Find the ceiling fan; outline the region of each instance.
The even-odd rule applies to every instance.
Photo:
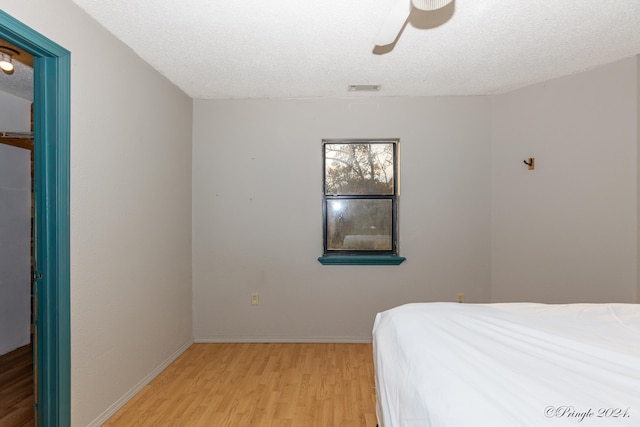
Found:
[[[445,7],[454,0],[410,0],[409,5],[406,0],[396,0],[394,5],[391,9],[388,16],[376,38],[375,42],[376,46],[385,46],[393,43],[398,37],[411,12],[412,7],[424,11],[433,11]]]

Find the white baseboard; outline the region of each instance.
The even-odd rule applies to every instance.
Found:
[[[194,340],[189,340],[184,344],[157,367],[147,375],[138,383],[115,402],[105,411],[86,427],[98,427],[105,423],[110,418],[130,400],[165,369],[183,353],[194,343]]]
[[[272,337],[266,336],[268,337],[199,337],[194,339],[194,343],[372,343],[372,337],[280,337],[276,336]]]

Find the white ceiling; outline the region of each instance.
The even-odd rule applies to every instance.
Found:
[[[299,97],[335,97],[361,95],[347,92],[348,84],[382,84],[382,90],[374,96],[473,95],[497,93],[597,66],[640,53],[640,0],[458,0],[437,12],[412,12],[409,22],[392,50],[379,54],[373,52],[373,42],[388,12],[397,0],[325,0],[321,1],[265,0],[136,0],[73,0],[154,67],[194,98]]]
[[[475,95],[498,93],[594,67],[640,53],[640,0],[458,0],[436,12],[412,11],[408,22],[395,45],[374,51],[374,40],[389,11],[397,1],[410,0],[329,0],[317,1],[277,0],[181,0],[72,0],[192,98],[321,97],[363,96],[346,90],[349,84],[382,84],[382,90],[373,96]]]

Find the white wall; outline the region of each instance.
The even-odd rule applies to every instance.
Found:
[[[637,92],[636,101],[637,101],[636,108],[637,115],[636,124],[636,128],[637,146],[640,147],[640,60],[640,55],[636,55],[636,94]],[[638,213],[637,224],[640,224],[640,172],[636,173],[638,179],[637,184],[638,193],[637,198],[637,211]],[[637,278],[636,303],[640,304],[640,272],[638,269],[636,274]],[[640,255],[640,227],[638,227],[638,247],[637,249],[639,257]],[[640,171],[640,148],[638,148],[638,161],[637,170]],[[636,269],[640,268],[640,258],[638,258]]]
[[[558,79],[494,97],[493,102],[493,244],[492,301],[583,302],[634,302],[636,292],[637,244],[637,122],[637,58],[629,58],[594,70]],[[530,157],[536,157],[536,171],[529,171],[522,161]]]
[[[194,101],[194,327],[196,340],[367,340],[375,312],[407,301],[452,300],[457,292],[465,292],[468,301],[631,302],[636,300],[637,282],[637,58],[630,58],[603,67],[490,98],[440,98],[340,100],[278,100]],[[409,261],[398,267],[323,267],[315,261],[321,250],[321,138],[401,137],[401,161],[400,248]],[[528,171],[522,161],[530,156],[537,159],[536,171]],[[250,307],[249,293],[260,292],[261,305]]]
[[[191,284],[191,139],[192,101],[68,0],[4,0],[2,10],[71,51],[71,361],[72,425],[80,427],[99,422],[110,405],[121,403],[123,398],[192,340]]]
[[[482,97],[454,98],[386,98],[314,100],[230,100],[194,102],[193,189],[193,256],[194,328],[196,340],[369,340],[375,313],[402,303],[416,301],[454,300],[457,292],[465,292],[468,301],[489,301],[490,276],[490,99]],[[316,260],[322,253],[322,138],[350,138],[399,137],[401,154],[400,203],[400,253],[408,259],[401,266],[323,266]],[[260,306],[250,306],[251,292],[260,292]]]
[[[31,293],[30,245],[31,203],[31,181],[30,150],[0,144],[0,355],[30,343]]]
[[[31,102],[2,91],[0,89],[0,132],[29,132],[31,129]]]
[[[31,294],[30,285],[30,250],[31,184],[30,151],[0,144],[0,355],[30,343]],[[31,103],[13,95],[0,91],[0,132],[30,132]]]

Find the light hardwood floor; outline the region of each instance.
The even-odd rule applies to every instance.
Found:
[[[132,426],[198,426],[215,427],[236,426],[265,427],[269,426],[296,427],[376,427],[374,379],[371,344],[241,343],[227,344],[194,344],[129,402],[104,425],[109,427]]]

